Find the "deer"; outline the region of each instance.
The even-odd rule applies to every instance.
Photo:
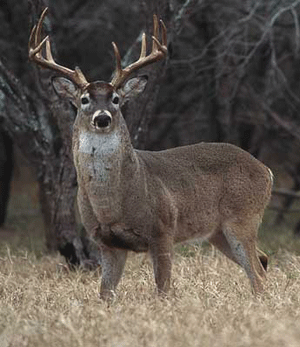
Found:
[[[137,74],[140,68],[164,59],[167,55],[167,31],[163,21],[159,22],[155,14],[153,20],[152,51],[147,55],[146,33],[142,37],[140,58],[125,68],[121,67],[121,58],[117,45],[113,42],[116,65],[112,80],[108,82],[100,81],[88,82],[78,66],[73,70],[56,63],[52,56],[49,36],[41,39],[42,25],[47,12],[46,8],[31,33],[29,41],[29,58],[41,67],[51,69],[60,75],[52,78],[53,87],[57,94],[71,102],[78,111],[73,125],[72,148],[78,183],[77,201],[82,223],[91,238],[97,242],[101,255],[102,276],[99,295],[106,301],[112,298],[122,275],[128,252],[149,252],[152,260],[156,287],[159,294],[167,294],[170,286],[173,251],[174,243],[197,239],[205,239],[244,269],[249,279],[254,295],[262,293],[265,287],[268,256],[257,247],[258,229],[271,195],[273,176],[271,170],[249,153],[234,145],[227,143],[201,143],[157,151],[135,150],[132,145],[129,132],[120,108],[126,101],[144,91],[147,83],[147,76]]]

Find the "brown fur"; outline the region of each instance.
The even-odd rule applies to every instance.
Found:
[[[262,292],[267,264],[267,256],[256,248],[257,232],[266,206],[270,198],[272,183],[272,175],[269,169],[248,153],[233,145],[222,143],[203,143],[157,152],[135,150],[131,144],[129,134],[119,106],[111,102],[117,93],[110,84],[102,82],[91,83],[87,91],[74,91],[74,86],[65,79],[58,79],[54,84],[56,91],[71,99],[78,109],[78,114],[74,125],[73,140],[74,161],[78,176],[78,203],[83,223],[88,232],[99,244],[102,255],[102,280],[100,293],[103,298],[108,298],[116,288],[122,274],[126,259],[127,251],[144,252],[149,251],[152,257],[156,284],[159,292],[167,293],[170,284],[173,243],[201,237],[208,240],[228,257],[244,268],[250,280],[255,293]],[[97,112],[111,114],[111,125],[97,130],[91,123],[93,115]],[[81,94],[89,96],[89,107],[80,104]],[[133,95],[140,91],[143,87],[138,83],[131,83]],[[126,96],[131,96],[127,85]]]

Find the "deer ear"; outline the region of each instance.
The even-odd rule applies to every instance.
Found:
[[[123,98],[124,98],[124,102],[129,99],[136,96],[142,92],[144,91],[146,85],[148,80],[147,76],[139,76],[128,80],[122,88],[121,87],[120,93]]]
[[[70,80],[63,77],[54,77],[52,80],[52,84],[56,93],[60,96],[68,99],[77,107],[78,100],[79,88],[72,82]]]

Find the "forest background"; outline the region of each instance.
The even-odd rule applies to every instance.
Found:
[[[271,168],[275,175],[275,186],[270,211],[269,225],[285,228],[291,231],[291,238],[300,231],[298,203],[300,183],[299,123],[300,83],[299,51],[300,47],[300,1],[281,0],[255,1],[198,1],[194,0],[130,1],[29,0],[2,0],[0,10],[0,91],[1,149],[0,154],[1,174],[0,180],[1,210],[4,217],[5,200],[8,195],[8,182],[14,163],[14,175],[9,206],[22,217],[18,227],[12,225],[17,221],[15,215],[9,212],[6,224],[28,236],[28,230],[40,229],[42,237],[41,242],[49,252],[58,250],[72,265],[99,261],[80,224],[74,203],[76,194],[76,176],[72,161],[71,146],[71,134],[75,111],[67,102],[58,98],[51,85],[52,72],[38,68],[28,60],[28,40],[30,31],[45,6],[49,6],[49,13],[44,26],[45,33],[50,35],[56,61],[71,68],[79,65],[89,80],[109,80],[115,65],[111,41],[117,42],[125,65],[135,59],[139,51],[141,32],[145,30],[150,38],[152,27],[152,14],[155,13],[164,20],[168,29],[168,57],[166,61],[146,68],[140,73],[148,74],[149,82],[145,93],[125,106],[123,111],[135,148],[157,150],[204,141],[231,142],[247,150]],[[28,218],[35,214],[42,218],[37,228],[31,228]],[[3,238],[17,236],[7,228]],[[25,212],[18,208],[23,204]]]
[[[0,0],[0,307],[0,347],[55,346],[203,346],[290,346],[299,346],[300,295],[300,221],[299,191],[300,187],[300,77],[300,0],[86,0]],[[109,80],[115,65],[111,40],[118,44],[125,65],[137,58],[140,47],[141,31],[151,35],[153,12],[163,19],[168,29],[168,57],[166,61],[154,64],[140,72],[148,75],[148,84],[144,93],[124,106],[123,111],[135,148],[157,150],[204,141],[231,142],[247,150],[271,168],[275,177],[272,200],[266,212],[259,235],[259,246],[270,256],[265,293],[257,298],[252,295],[246,275],[238,266],[207,244],[191,243],[175,246],[171,291],[164,300],[156,296],[151,261],[143,254],[130,254],[115,300],[108,305],[97,298],[102,267],[89,266],[100,262],[99,255],[87,238],[74,204],[77,186],[71,151],[71,137],[75,111],[69,104],[54,93],[51,83],[53,72],[41,69],[28,60],[28,42],[30,31],[45,6],[49,6],[49,13],[45,21],[44,33],[50,35],[56,61],[73,69],[78,64],[89,80]]]

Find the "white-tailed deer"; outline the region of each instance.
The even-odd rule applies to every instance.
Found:
[[[41,39],[41,28],[46,13],[45,9],[36,27],[33,28],[29,44],[29,57],[41,66],[55,70],[69,78],[57,77],[53,79],[53,85],[58,94],[69,99],[76,107],[78,111],[73,130],[73,156],[78,178],[78,204],[83,224],[91,237],[97,240],[102,253],[102,280],[100,294],[103,298],[109,298],[116,287],[122,274],[128,250],[139,252],[149,251],[152,257],[156,284],[159,292],[167,292],[170,284],[171,266],[173,243],[195,238],[205,238],[231,259],[244,268],[250,280],[255,293],[262,292],[268,257],[256,248],[257,232],[266,206],[270,198],[272,185],[272,173],[268,168],[248,153],[233,145],[224,143],[202,143],[156,152],[136,150],[132,146],[128,130],[120,109],[125,100],[143,91],[146,84],[146,78],[140,76],[129,79],[130,75],[141,67],[165,58],[167,51],[166,27],[161,20],[161,44],[159,40],[159,23],[154,15],[154,33],[151,53],[146,55],[146,39],[143,35],[140,59],[125,68],[121,69],[121,59],[117,46],[113,43],[116,60],[116,70],[111,83],[99,81],[89,83],[79,68],[72,70],[57,64],[52,58],[49,37]]]

